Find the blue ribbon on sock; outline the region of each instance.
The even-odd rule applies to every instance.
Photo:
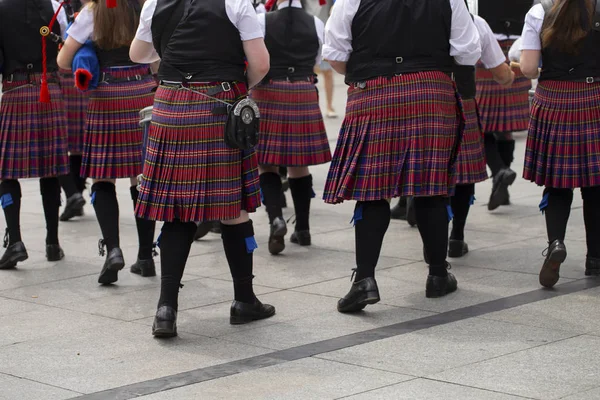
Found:
[[[473,205],[476,200],[475,196],[473,194],[470,198],[469,205]]]
[[[160,248],[160,244],[162,235],[162,231],[158,236],[155,243],[156,247]]]
[[[254,236],[249,237],[245,238],[247,253],[251,254],[252,253],[258,248],[258,245],[256,241]]]
[[[548,206],[549,197],[549,193],[546,193],[542,198],[542,200],[539,205],[539,208],[542,213],[543,215],[544,213],[544,211]]]
[[[448,220],[449,222],[453,219],[454,215],[452,209],[453,208],[449,205],[446,206],[447,210]]]
[[[350,222],[354,226],[357,224],[355,223],[363,219],[363,206],[362,204],[358,204],[355,208],[353,216]]]
[[[94,191],[91,196],[91,204],[93,205],[95,204],[96,196],[96,191]]]
[[[261,202],[264,206],[265,203],[264,202],[264,197],[262,189],[259,189],[260,196]]]
[[[13,204],[13,201],[12,196],[10,193],[6,193],[0,197],[0,202],[3,209],[4,209]]]

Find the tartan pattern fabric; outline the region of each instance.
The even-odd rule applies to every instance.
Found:
[[[139,124],[139,112],[142,108],[152,105],[154,96],[153,90],[157,85],[152,75],[144,75],[141,80],[124,81],[111,83],[100,83],[97,89],[91,92],[88,108],[86,131],[84,137],[84,144],[81,176],[99,179],[112,179],[134,177],[142,172],[142,139],[143,131]],[[125,68],[111,68],[102,72],[108,72],[116,79],[148,74],[149,70],[147,66],[137,66]]]
[[[516,76],[514,82],[510,88],[504,88],[496,82],[494,80],[491,72],[487,70],[479,63],[476,69],[476,86],[477,92],[476,97],[480,111],[481,122],[484,132],[512,132],[526,130],[529,122],[529,105],[528,92],[531,87],[531,80],[522,75],[521,71],[515,71]],[[498,42],[506,55],[515,40],[504,40]]]
[[[259,143],[256,148],[259,164],[266,165],[289,166],[307,166],[328,163],[331,159],[331,153],[322,115],[320,110],[317,90],[313,82],[307,81],[294,82],[282,81],[274,81],[260,85],[252,90],[251,97],[259,105],[260,115]]]
[[[453,83],[446,74],[436,71],[407,74],[391,78],[381,77],[367,81],[364,89],[351,86],[348,90],[348,98],[345,118],[343,122],[325,186],[324,198],[327,203],[339,203],[345,200],[371,201],[401,196],[448,196],[453,186],[453,162],[461,135],[459,125],[463,118],[460,111],[460,102]]]
[[[224,127],[227,115],[213,115],[211,110],[223,104],[186,89],[159,85],[156,94],[148,140],[148,144],[136,215],[149,220],[170,221],[177,219],[185,222],[228,220],[238,218],[242,209],[253,213],[260,205],[260,193],[257,156],[254,150],[244,151],[227,147],[224,141]],[[237,84],[232,91],[219,93],[215,97],[224,100],[233,101],[247,91],[245,85]],[[193,87],[194,91],[204,92],[214,85],[198,84]]]
[[[43,103],[39,102],[41,74],[31,74],[32,79],[38,84],[28,85],[26,81],[3,82],[3,93],[0,105],[0,179],[17,179],[60,176],[68,173],[67,131],[65,123],[65,108],[59,84],[49,82],[49,88],[51,103]],[[52,73],[49,78],[56,78]]]
[[[532,106],[532,116],[529,126],[524,165],[524,178],[543,186],[557,188],[571,188],[600,186],[600,83],[589,84],[582,82],[543,81],[538,84]]]
[[[83,150],[83,143],[89,94],[81,91],[75,87],[74,77],[72,72],[68,70],[59,70],[59,80],[66,109],[66,122],[68,134],[68,150],[72,153],[81,153]]]
[[[465,128],[462,139],[456,162],[456,184],[471,184],[480,182],[486,180],[487,176],[483,133],[479,119],[477,104],[474,99],[463,99],[463,107],[465,118]]]

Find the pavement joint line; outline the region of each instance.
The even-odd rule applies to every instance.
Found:
[[[494,393],[512,396],[516,398],[522,399],[533,400],[539,400],[539,399],[531,397],[522,396],[504,392],[472,386],[459,383],[446,381],[432,378],[422,377],[420,378],[422,379],[435,382],[437,382],[466,388],[475,389],[481,391],[489,392]]]
[[[36,380],[25,377],[18,376],[8,373],[4,372],[0,372],[0,375],[2,375],[16,379],[23,380],[30,382],[36,383],[42,385],[51,387],[70,392],[75,394],[79,394],[82,395],[83,393],[78,391],[51,384],[45,382],[41,382]]]
[[[321,341],[298,346],[261,355],[238,360],[150,380],[131,384],[94,393],[79,396],[73,399],[84,400],[104,400],[108,398],[115,400],[126,400],[187,386],[286,363],[401,335],[509,309],[524,305],[600,287],[600,279],[586,278],[559,285],[554,290],[539,289],[466,307],[458,309],[351,334]]]
[[[419,377],[413,377],[412,379],[404,380],[406,381],[397,382],[389,384],[379,387],[360,392],[335,398],[334,400],[341,400],[351,398],[351,397],[369,393],[382,389],[402,384],[420,379]]]

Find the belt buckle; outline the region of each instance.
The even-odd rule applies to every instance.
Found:
[[[595,78],[593,77],[586,77],[585,81],[587,84],[591,84],[595,82]]]
[[[13,83],[14,78],[14,74],[10,74],[7,79],[6,82],[9,83]]]
[[[221,87],[224,93],[225,92],[231,91],[232,88],[229,82],[223,82],[221,83]]]
[[[395,61],[398,65],[399,64],[403,63],[404,60],[403,57],[396,57]]]
[[[100,81],[101,83],[105,83],[107,84],[108,82],[106,78],[107,78],[106,73],[107,72],[102,72],[102,76]]]
[[[142,76],[140,74],[136,74],[135,77],[136,81],[140,81],[142,80]]]
[[[366,87],[366,82],[355,82],[354,84],[354,88],[357,89],[365,89]]]
[[[287,69],[289,74],[291,74],[295,73],[295,67],[288,67],[288,69]]]

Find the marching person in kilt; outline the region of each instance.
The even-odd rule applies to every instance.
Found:
[[[524,169],[524,178],[545,187],[540,208],[545,216],[549,247],[539,277],[541,285],[552,288],[559,279],[560,264],[566,259],[567,253],[564,241],[573,198],[573,188],[581,188],[587,247],[585,276],[600,276],[600,37],[600,29],[594,24],[600,20],[598,6],[591,0],[544,0],[527,13],[523,36],[521,59],[521,70],[529,78],[539,78],[532,106],[526,149]],[[541,76],[537,71],[542,60]]]
[[[249,214],[261,205],[257,157],[251,146],[242,149],[227,142],[226,121],[230,122],[229,105],[246,96],[248,89],[261,81],[269,69],[269,58],[255,11],[248,0],[210,0],[191,2],[180,0],[148,0],[144,5],[138,31],[131,50],[132,59],[144,62],[156,61],[160,54],[159,85],[156,94],[138,206],[136,216],[152,221],[164,221],[160,240],[161,254],[161,292],[152,331],[155,337],[169,337],[177,335],[178,294],[196,228],[196,222],[221,220],[223,246],[233,280],[234,298],[230,311],[230,324],[240,324],[271,317],[275,312],[275,308],[258,300],[253,291],[253,252],[257,247]]]
[[[305,247],[311,244],[309,225],[310,204],[313,193],[312,177],[308,166],[326,163],[332,159],[319,102],[314,75],[314,65],[319,62],[324,26],[318,18],[310,15],[303,10],[300,0],[278,0],[278,11],[258,15],[258,19],[265,34],[265,43],[270,55],[270,70],[264,80],[252,90],[251,96],[259,106],[261,119],[257,150],[260,175],[260,184],[270,223],[269,250],[271,254],[280,254],[285,248],[284,236],[287,232],[286,222],[283,218],[281,201],[282,183],[278,167],[283,166],[287,167],[289,185],[294,204],[296,223],[290,241]]]
[[[65,108],[58,80],[56,57],[58,46],[54,41],[40,35],[41,31],[61,37],[67,25],[66,16],[59,2],[51,0],[36,1],[30,0],[5,0],[0,2],[0,70],[3,78],[0,111],[0,202],[4,212],[7,226],[4,244],[7,249],[0,260],[0,269],[10,269],[29,257],[21,237],[20,220],[21,199],[22,195],[19,179],[40,178],[40,187],[46,224],[46,256],[49,261],[58,261],[64,257],[58,238],[60,191],[58,176],[68,173],[67,142],[67,133],[65,121]]]
[[[62,187],[65,192],[67,199],[64,210],[60,216],[60,221],[67,221],[75,217],[84,215],[83,209],[85,202],[82,194],[86,186],[86,179],[80,175],[82,160],[83,143],[88,102],[88,94],[81,91],[75,87],[73,71],[69,70],[59,70],[59,77],[61,89],[64,98],[67,114],[68,146],[70,171],[68,175],[61,176],[59,179]],[[82,6],[80,1],[72,1],[64,4],[65,11],[67,15],[68,22],[72,24],[76,15]]]
[[[456,185],[455,192],[451,199],[451,206],[453,214],[451,231],[448,249],[448,256],[453,258],[465,255],[468,251],[468,246],[464,239],[464,230],[470,207],[474,200],[475,184],[487,179],[483,131],[480,124],[478,107],[475,98],[476,91],[475,68],[471,66],[455,66],[455,81],[462,100],[465,119],[465,129],[456,163]],[[472,16],[480,38],[482,53],[479,63],[489,70],[497,83],[505,87],[511,86],[515,75],[505,60],[505,56],[490,27],[481,17]]]
[[[448,224],[447,198],[454,187],[453,168],[462,133],[463,121],[459,97],[452,78],[455,62],[462,65],[475,65],[481,54],[478,34],[463,0],[338,0],[326,25],[323,55],[339,73],[344,74],[349,87],[346,113],[326,183],[324,197],[327,203],[335,204],[348,200],[357,200],[354,214],[356,245],[356,274],[350,292],[337,303],[339,312],[355,312],[379,301],[380,297],[374,275],[384,237],[390,221],[389,199],[400,196],[413,196],[418,226],[429,261],[429,274],[426,285],[426,297],[440,297],[457,290],[457,279],[447,270]]]
[[[117,7],[108,9],[105,1],[100,0],[89,4],[81,11],[68,31],[68,37],[58,57],[59,66],[69,69],[76,51],[90,38],[94,42],[101,70],[100,83],[90,95],[84,141],[81,175],[93,178],[92,201],[103,237],[99,242],[100,255],[107,255],[98,280],[102,284],[112,284],[118,280],[118,271],[124,267],[125,263],[120,247],[119,224],[119,208],[115,186],[116,179],[129,177],[131,197],[135,206],[138,200],[137,178],[142,168],[142,129],[139,125],[139,110],[152,105],[156,83],[147,64],[136,64],[129,59],[129,48],[135,34],[141,8],[138,0],[119,1]],[[139,245],[138,258],[130,271],[145,276],[155,276],[155,267],[153,259],[154,222],[136,218]]]

